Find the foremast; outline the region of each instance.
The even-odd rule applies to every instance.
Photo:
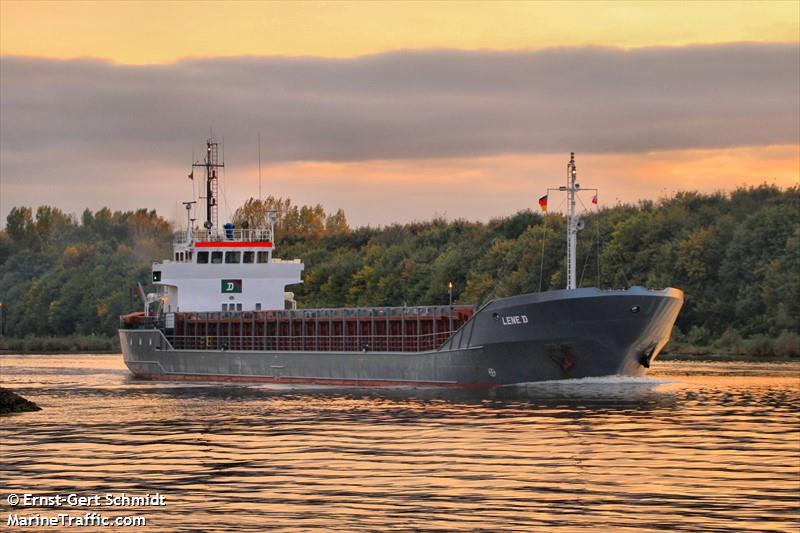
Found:
[[[577,181],[577,169],[574,152],[570,152],[570,161],[567,164],[567,185],[559,187],[556,189],[548,188],[548,194],[553,191],[567,192],[568,213],[567,228],[567,279],[566,290],[573,290],[577,288],[577,235],[584,227],[584,221],[577,215],[576,210],[578,199],[577,193],[580,191],[593,191],[595,196],[592,202],[596,204],[597,193],[597,189],[590,189],[582,188]],[[546,210],[546,201],[542,207]]]
[[[574,156],[574,152],[571,152],[570,160],[567,165],[567,188],[569,211],[567,230],[567,290],[571,290],[577,288],[576,279],[576,258],[577,244],[578,218],[576,215],[576,183],[577,171]]]

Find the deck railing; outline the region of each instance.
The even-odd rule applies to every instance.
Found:
[[[224,228],[213,233],[205,230],[195,229],[190,232],[184,231],[178,231],[173,234],[173,242],[176,244],[186,244],[190,242],[222,242],[226,241],[253,242],[273,242],[272,235],[270,228],[260,228],[244,229],[240,228],[228,229]]]

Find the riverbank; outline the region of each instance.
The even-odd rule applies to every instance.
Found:
[[[693,354],[671,353],[662,353],[657,357],[657,361],[674,361],[717,362],[765,362],[792,361],[798,361],[799,358],[795,356],[773,355],[761,355],[757,356],[745,354],[723,354],[715,353]]]
[[[31,336],[22,338],[6,337],[0,338],[0,354],[38,354],[71,353],[90,353],[94,354],[107,353],[120,353],[119,339],[115,336],[77,335],[75,336],[57,336],[35,337]]]
[[[695,329],[685,336],[675,332],[669,343],[659,358],[663,359],[667,358],[694,359],[711,356],[732,356],[736,357],[747,356],[759,360],[774,358],[785,358],[800,357],[800,334],[794,332],[784,331],[776,337],[770,337],[763,335],[756,335],[746,338],[732,330],[728,330],[721,337],[711,340],[707,339],[701,340],[692,338]]]

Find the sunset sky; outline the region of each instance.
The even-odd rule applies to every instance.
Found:
[[[225,143],[222,216],[258,192],[258,139],[261,135],[263,193],[290,197],[297,203],[323,204],[329,210],[344,208],[352,225],[404,222],[442,216],[483,220],[533,207],[548,186],[562,185],[569,152],[575,150],[582,187],[600,187],[601,205],[670,195],[679,190],[709,191],[765,182],[791,187],[800,179],[800,2],[507,2],[305,2],[37,2],[0,0],[0,219],[14,206],[50,204],[72,213],[107,206],[113,209],[153,208],[173,219],[180,201],[193,198],[190,163],[210,133]]]

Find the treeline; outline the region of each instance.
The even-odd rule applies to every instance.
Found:
[[[240,227],[246,225],[250,227],[269,227],[268,212],[273,211],[275,215],[276,227],[276,234],[302,238],[319,238],[330,235],[350,232],[345,213],[342,208],[329,215],[319,203],[315,206],[298,206],[292,203],[291,199],[285,199],[269,196],[263,200],[252,198],[246,201],[244,205],[235,211],[231,221]]]
[[[85,210],[80,219],[52,207],[42,206],[34,213],[28,207],[15,207],[8,214],[5,231],[0,232],[0,301],[3,305],[2,324],[6,336],[16,337],[87,336],[113,336],[118,326],[118,315],[131,311],[134,305],[132,291],[137,282],[145,282],[149,279],[151,262],[156,258],[169,257],[171,226],[154,212],[143,209],[133,212],[113,212],[105,208],[95,212]],[[98,345],[85,339],[76,346],[91,348]],[[42,342],[29,341],[34,349]],[[50,339],[51,346],[59,345],[58,340]]]
[[[585,214],[578,250],[578,277],[581,286],[620,288],[635,285],[682,288],[687,296],[672,343],[686,350],[790,354],[800,351],[800,190],[763,185],[723,194],[680,193],[672,198],[604,208]],[[566,275],[565,217],[528,211],[484,223],[442,219],[376,228],[370,227],[350,228],[342,211],[328,215],[321,206],[295,206],[288,199],[270,198],[264,201],[251,200],[235,212],[234,220],[254,225],[264,222],[270,208],[277,214],[277,257],[303,259],[306,265],[303,285],[291,287],[302,307],[441,304],[448,303],[448,282],[452,282],[455,303],[482,303],[490,298],[564,287]],[[113,334],[118,314],[131,310],[128,288],[149,278],[150,260],[168,256],[170,228],[154,212],[141,210],[133,213],[85,212],[81,222],[45,206],[34,215],[27,208],[14,208],[8,218],[6,230],[0,234],[0,299],[6,306],[6,332],[16,336],[33,335]]]

